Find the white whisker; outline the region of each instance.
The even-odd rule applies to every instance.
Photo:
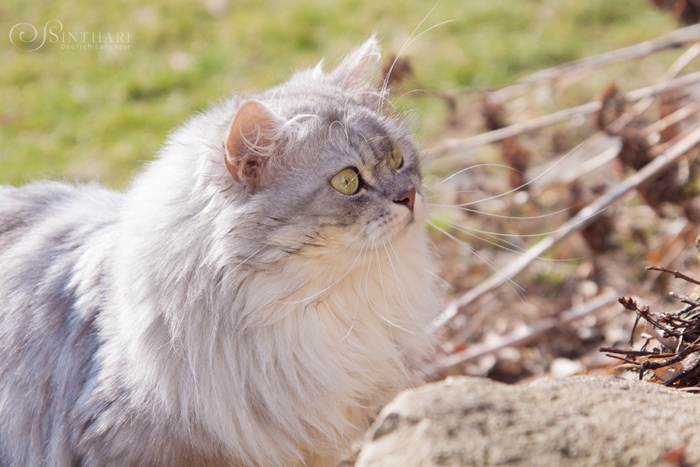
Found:
[[[528,220],[541,219],[554,216],[561,213],[568,211],[583,204],[584,203],[578,203],[575,205],[561,209],[554,212],[536,216],[511,216],[501,215],[479,210],[462,207],[461,205],[433,204],[428,205],[431,207],[447,207],[451,208],[453,207],[461,210],[491,217],[513,220]]]
[[[430,221],[428,223],[452,239],[472,253],[474,254],[492,269],[493,271],[501,276],[520,299],[524,299],[521,294],[526,290],[501,272],[492,262],[482,256],[475,249],[438,226]]]
[[[379,318],[386,322],[391,326],[404,331],[408,333],[413,333],[393,322],[387,317],[383,316],[381,312],[375,308],[369,296],[369,291],[368,284],[366,284],[366,297],[371,308]],[[376,253],[378,271],[380,279],[380,285],[385,293],[382,278],[380,261],[379,257],[378,252],[373,242],[371,249],[372,253]],[[390,326],[389,330],[391,335],[392,341],[394,340],[393,333]],[[384,293],[384,297],[386,302],[386,294]],[[372,255],[370,255],[370,265],[371,261]],[[385,306],[385,310],[388,311]]]
[[[413,312],[413,308],[409,301],[401,280],[398,275],[396,268],[395,268],[388,249],[385,243],[383,246],[384,248],[396,282],[399,293],[406,310],[411,318],[415,323],[420,325]],[[393,243],[390,238],[387,242],[393,246]],[[400,263],[400,259],[397,255],[396,261]]]
[[[470,228],[463,226],[456,222],[451,220],[448,218],[434,213],[433,215],[438,221],[442,222],[459,231],[497,247],[515,253],[521,253],[527,249],[523,247],[490,234],[483,234],[487,237],[489,237],[495,241],[488,240],[473,233]],[[504,246],[497,242],[502,242],[512,247],[512,249]]]
[[[583,143],[581,143],[570,151],[565,155],[558,159],[553,163],[545,170],[534,178],[519,186],[501,194],[492,196],[479,200],[474,201],[466,203],[454,206],[466,206],[486,201],[503,197],[518,191],[529,185],[533,183],[555,168],[559,164],[565,160],[575,152]]]
[[[522,173],[518,170],[514,168],[504,164],[492,163],[483,163],[470,166],[460,170],[430,187],[425,188],[426,191],[432,191],[436,187],[465,172],[481,167],[498,167],[503,168],[517,172]]]
[[[580,220],[574,224],[570,226],[561,227],[557,229],[550,231],[540,233],[532,234],[508,234],[502,233],[469,228],[463,226],[461,227],[466,228],[472,231],[478,233],[492,235],[498,237],[520,237],[524,238],[535,237],[539,237],[553,234],[570,228],[573,226],[581,224],[596,216],[610,207],[608,206],[600,210],[593,213],[589,216]]]
[[[426,199],[429,199],[443,196],[443,197],[447,195],[448,194],[452,194],[452,195],[456,194],[469,193],[477,193],[481,190],[459,190],[461,191],[457,191],[446,193],[437,193],[433,195],[429,196],[426,196]]]
[[[249,261],[254,256],[261,251],[262,251],[263,247],[261,247],[241,262],[236,265],[233,269],[227,272],[227,273],[216,286],[217,288],[223,285],[224,281],[232,274],[238,269]]]
[[[454,22],[459,21],[454,19],[452,20],[447,20],[436,24],[426,29],[414,37],[411,37],[415,31],[409,37],[397,54],[397,56],[389,70],[386,75],[384,85],[382,91],[385,92],[388,85],[388,80],[394,67],[402,53],[419,38],[423,35],[432,30],[440,26]],[[421,22],[416,29],[422,24],[437,6],[439,2],[439,0],[425,18]]]
[[[362,282],[362,277],[364,273],[364,268],[367,254],[367,250],[364,244],[362,249],[363,253],[363,261],[358,284],[357,293],[357,297],[355,310],[352,322],[350,327],[347,333],[340,341],[341,342],[348,338],[352,332],[358,314],[359,306],[360,293]],[[368,269],[368,275],[369,273],[369,267]]]

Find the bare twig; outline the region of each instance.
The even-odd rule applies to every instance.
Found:
[[[570,170],[556,179],[561,183],[569,183],[615,159],[622,148],[622,143],[618,143],[593,158],[588,158],[582,163],[577,165],[574,170]],[[649,139],[651,134],[662,131],[686,118],[693,116],[700,108],[700,100],[684,106],[680,109],[648,126],[639,135]],[[626,111],[607,126],[609,133],[617,134],[651,106],[656,99],[652,95],[638,101],[633,107]],[[660,82],[671,82],[676,76],[683,69],[700,53],[700,43],[696,43],[682,54],[664,73]],[[576,152],[587,151],[591,146],[595,146],[600,141],[611,136],[599,131],[591,136],[574,151]],[[571,159],[576,160],[576,155],[572,155]],[[667,148],[663,147],[660,152]]]
[[[563,64],[547,69],[538,71],[519,80],[515,85],[529,85],[554,80],[564,75],[593,69],[617,62],[643,57],[665,49],[678,47],[685,43],[700,40],[700,23],[676,30],[663,36],[627,47]],[[499,91],[499,93],[507,93],[507,87]]]
[[[700,40],[700,25],[694,25],[676,30],[663,36],[627,47],[582,59],[561,64],[557,66],[535,72],[522,78],[513,84],[505,86],[497,86],[478,88],[466,88],[436,91],[442,97],[455,99],[461,95],[488,92],[492,92],[499,100],[504,101],[529,89],[534,85],[558,79],[569,74],[592,70],[612,63],[639,58],[664,50],[681,46],[685,43]],[[681,68],[686,65],[680,65]]]
[[[664,383],[664,386],[671,386],[679,380],[694,372],[699,368],[700,368],[700,361],[698,361],[690,368],[681,372],[670,379]]]
[[[568,120],[578,115],[587,115],[599,111],[603,104],[599,101],[594,101],[547,115],[538,117],[489,132],[462,139],[447,139],[428,151],[434,159],[454,150],[468,150],[499,141],[561,122]],[[625,101],[633,102],[665,92],[677,89],[700,82],[700,72],[695,72],[669,81],[665,81],[629,92],[620,98]]]
[[[598,351],[617,354],[637,356],[648,356],[656,358],[666,358],[673,357],[676,353],[662,353],[650,351],[644,351],[626,350],[609,347],[600,347]]]
[[[611,303],[615,302],[619,294],[617,290],[609,290],[587,302],[562,312],[559,316],[548,318],[502,336],[495,342],[476,344],[460,352],[455,353],[440,360],[437,365],[438,369],[444,369],[479,357],[499,350],[505,347],[520,345],[527,343],[540,335],[561,325],[583,317]]]
[[[653,96],[649,96],[640,100],[631,108],[609,125],[608,130],[614,133],[619,132],[636,118],[648,109],[654,102]],[[696,43],[689,49],[684,52],[664,73],[658,83],[670,83],[691,61],[695,59],[700,52],[700,46]],[[663,93],[666,89],[662,89],[659,93]]]
[[[700,302],[697,301],[685,295],[679,294],[675,292],[670,292],[670,295],[677,299],[683,303],[690,305],[694,307],[700,307]]]
[[[521,257],[468,292],[449,303],[443,312],[433,323],[435,329],[440,328],[455,316],[460,308],[472,302],[481,296],[497,288],[520,272],[536,258],[575,231],[581,229],[590,223],[595,217],[621,197],[643,183],[653,178],[700,142],[700,128],[696,128],[688,134],[683,134],[676,138],[673,145],[664,153],[658,156],[640,170],[618,184],[575,215],[554,232],[543,239],[523,253]]]
[[[651,134],[661,132],[670,127],[691,116],[697,116],[698,111],[700,111],[700,100],[696,100],[682,107],[663,118],[656,121],[645,128],[640,132],[640,136],[645,137],[649,137]]]
[[[683,332],[677,332],[661,324],[652,314],[649,306],[640,307],[634,299],[622,297],[618,300],[625,308],[636,313],[640,317],[652,324],[657,328],[662,330],[670,336],[677,337],[681,337]],[[653,328],[648,331],[660,341],[664,339],[661,335],[657,335]]]
[[[681,352],[676,354],[671,358],[661,361],[652,361],[648,360],[642,363],[640,367],[639,379],[642,380],[644,371],[657,369],[669,366],[679,362],[685,358],[689,354],[697,351],[698,347],[693,345],[689,346]],[[674,381],[673,379],[669,381]]]
[[[664,267],[651,266],[646,268],[647,270],[651,270],[669,273],[674,275],[675,278],[680,278],[688,282],[698,285],[700,285],[700,281],[684,274],[678,271],[669,269]]]

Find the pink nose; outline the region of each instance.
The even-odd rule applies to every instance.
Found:
[[[416,192],[415,188],[402,194],[396,199],[393,201],[396,203],[405,205],[408,209],[412,211],[414,206],[415,200]]]

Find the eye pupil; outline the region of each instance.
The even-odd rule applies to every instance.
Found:
[[[390,163],[391,167],[395,170],[397,170],[401,168],[403,164],[403,159],[402,154],[399,148],[398,147],[394,147],[390,156]]]
[[[332,177],[330,182],[332,187],[336,190],[347,195],[353,195],[359,190],[360,182],[359,172],[353,168],[347,168],[342,170]]]

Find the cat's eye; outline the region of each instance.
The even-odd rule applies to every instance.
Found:
[[[403,158],[402,154],[400,150],[397,146],[395,146],[392,151],[390,158],[390,163],[391,167],[395,170],[397,170],[401,168],[403,164]]]
[[[353,168],[347,168],[342,170],[332,177],[330,182],[333,188],[342,193],[348,195],[353,195],[359,190],[360,184],[360,179],[358,171]]]

